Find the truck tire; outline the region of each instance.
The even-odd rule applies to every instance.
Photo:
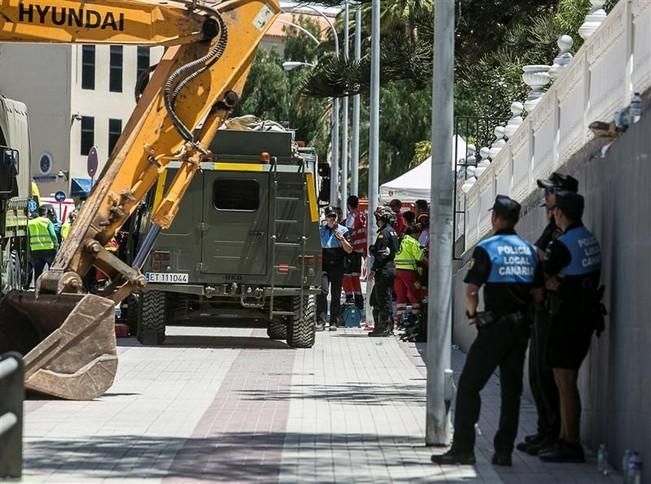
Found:
[[[139,296],[135,294],[132,294],[127,297],[123,303],[122,310],[125,317],[126,322],[128,326],[130,335],[133,336],[137,334],[138,329],[138,325],[140,317],[139,305],[140,303]],[[126,304],[126,308],[124,307]]]
[[[268,338],[278,340],[283,340],[287,338],[287,330],[288,324],[283,321],[273,320],[269,322],[267,330]]]
[[[270,339],[283,340],[287,339],[287,328],[291,321],[292,317],[284,316],[275,316],[269,321],[267,331],[268,336]],[[292,301],[291,298],[285,297],[278,297],[274,299],[274,305],[275,309],[285,311],[293,311]]]
[[[316,309],[316,301],[314,295],[300,297],[296,296],[292,297],[294,315],[287,328],[287,344],[293,348],[310,348],[314,345],[315,339]]]
[[[139,314],[137,332],[137,338],[140,343],[147,346],[162,344],[165,340],[165,327],[166,323],[165,318],[166,314],[165,293],[160,291],[145,291],[140,295]]]

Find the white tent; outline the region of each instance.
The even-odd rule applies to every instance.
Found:
[[[380,192],[379,194],[380,202],[387,202],[393,199],[398,199],[404,202],[413,202],[420,199],[430,200],[431,162],[430,156],[419,165],[398,177],[380,186]],[[453,173],[456,172],[456,168],[455,151],[459,159],[465,158],[466,154],[466,144],[461,136],[455,135],[452,141],[452,152],[451,169]]]

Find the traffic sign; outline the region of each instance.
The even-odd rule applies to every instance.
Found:
[[[61,191],[57,191],[54,196],[55,200],[60,203],[66,200],[66,196],[65,192]]]
[[[87,158],[87,172],[90,177],[94,178],[98,168],[98,156],[96,147],[92,146],[89,151]]]

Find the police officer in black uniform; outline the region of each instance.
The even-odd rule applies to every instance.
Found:
[[[395,220],[395,215],[390,207],[379,207],[374,214],[378,227],[377,236],[373,245],[369,248],[369,252],[373,259],[371,270],[374,276],[374,284],[370,299],[370,303],[373,308],[374,328],[368,335],[372,337],[385,337],[393,334],[393,322],[392,289],[396,273],[394,261],[395,255],[399,249],[400,243],[398,236],[393,227]]]
[[[532,455],[537,455],[540,450],[553,446],[558,441],[560,430],[560,418],[559,397],[552,369],[547,358],[547,350],[549,335],[549,320],[547,311],[543,310],[536,313],[531,335],[529,350],[529,379],[531,391],[535,401],[538,417],[536,434],[525,436],[524,441],[518,444],[517,448]],[[560,236],[562,232],[555,222],[552,212],[552,208],[555,204],[555,195],[557,191],[565,191],[578,192],[578,181],[571,176],[555,172],[547,179],[542,179],[537,181],[538,186],[543,189],[548,223],[539,239],[535,243],[541,261],[544,257],[545,251],[550,242]]]
[[[561,428],[559,441],[554,447],[540,450],[539,455],[544,462],[584,462],[585,458],[580,442],[580,420],[581,404],[577,383],[578,371],[589,349],[594,331],[599,335],[603,328],[603,316],[605,312],[600,300],[604,289],[600,287],[601,251],[597,239],[581,222],[584,206],[584,198],[573,192],[556,192],[553,210],[554,218],[562,233],[557,239],[551,242],[546,251],[543,267],[546,275],[547,303],[551,321],[547,356],[552,367],[560,398]]]
[[[467,316],[471,324],[476,325],[478,334],[468,353],[458,384],[453,443],[451,448],[445,455],[432,455],[432,461],[439,464],[474,464],[475,425],[479,418],[481,402],[479,394],[497,367],[500,369],[501,395],[501,410],[498,430],[495,436],[493,464],[511,466],[511,457],[518,426],[524,359],[529,336],[530,314],[534,303],[541,303],[543,279],[538,256],[534,246],[517,235],[514,228],[519,218],[520,204],[506,196],[498,195],[493,206],[492,221],[494,235],[480,243],[474,250],[470,268],[464,281],[467,285],[466,296]],[[485,312],[477,313],[479,288],[484,287]]]

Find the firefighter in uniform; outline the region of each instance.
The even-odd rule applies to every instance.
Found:
[[[547,350],[549,335],[549,320],[548,313],[543,310],[536,313],[530,341],[529,354],[529,377],[530,387],[536,406],[538,417],[536,434],[525,436],[524,441],[518,444],[517,448],[532,455],[537,455],[539,451],[555,444],[559,438],[560,426],[560,418],[559,397],[552,369],[547,358]],[[544,257],[545,251],[551,241],[559,237],[563,233],[555,222],[552,212],[555,202],[555,192],[560,191],[578,192],[578,181],[571,176],[555,172],[547,179],[542,179],[537,181],[538,186],[543,189],[548,223],[539,239],[535,243],[541,261]]]
[[[481,402],[480,392],[496,369],[500,368],[501,408],[498,430],[494,439],[495,452],[492,462],[497,465],[511,466],[511,455],[518,426],[521,393],[523,384],[523,365],[529,334],[530,314],[534,303],[541,303],[543,279],[538,257],[534,246],[517,235],[514,228],[519,218],[520,205],[508,197],[499,194],[495,200],[491,219],[494,235],[483,241],[475,248],[470,268],[464,281],[467,285],[466,296],[467,316],[471,324],[477,326],[478,334],[468,353],[458,384],[453,443],[451,449],[443,455],[432,455],[432,461],[439,464],[474,464],[475,425],[479,418]],[[479,288],[484,286],[485,312],[477,313]]]
[[[363,312],[364,308],[364,302],[360,279],[362,268],[362,260],[366,256],[367,234],[367,218],[365,214],[358,209],[359,200],[357,196],[352,195],[348,198],[347,203],[349,212],[346,221],[346,226],[348,230],[353,251],[347,255],[343,286],[347,301],[354,301],[356,307]]]
[[[36,282],[41,275],[46,265],[50,266],[53,263],[59,244],[54,225],[48,216],[48,209],[42,205],[38,210],[38,217],[29,221],[28,227],[30,246],[30,258],[34,271],[34,282]]]
[[[603,329],[603,317],[605,313],[601,300],[604,287],[600,287],[601,251],[597,239],[581,222],[584,206],[583,196],[569,191],[558,191],[555,197],[555,203],[552,209],[555,221],[563,233],[548,246],[542,266],[546,274],[547,304],[551,322],[547,355],[552,368],[559,394],[561,421],[560,439],[554,447],[540,450],[538,455],[545,462],[584,462],[585,458],[580,442],[580,422],[581,404],[577,383],[578,371],[589,349],[594,331],[599,335]]]
[[[394,212],[388,207],[379,207],[375,212],[378,228],[376,240],[373,245],[369,247],[369,252],[373,259],[371,270],[374,278],[374,283],[370,303],[373,308],[374,328],[368,335],[372,337],[381,337],[393,335],[393,326],[392,289],[396,272],[394,262],[395,256],[399,249],[400,241],[393,227],[395,220]]]

